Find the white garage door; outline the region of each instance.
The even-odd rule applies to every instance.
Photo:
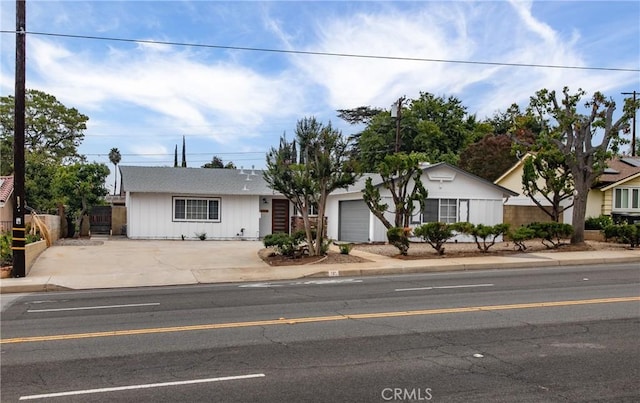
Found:
[[[339,241],[360,242],[369,242],[369,223],[370,211],[363,200],[355,200],[353,201],[340,201],[339,206]]]

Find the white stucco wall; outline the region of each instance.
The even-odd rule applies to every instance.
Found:
[[[255,239],[259,238],[260,208],[260,198],[256,196],[220,196],[220,222],[189,222],[173,221],[172,203],[174,195],[166,194],[133,193],[127,195],[126,199],[128,211],[127,218],[127,236],[134,239],[181,239],[182,234],[189,239],[195,239],[197,233],[206,233],[207,239],[241,239],[240,231],[244,227],[244,238]],[[205,198],[218,196],[206,196],[178,195],[186,197]]]

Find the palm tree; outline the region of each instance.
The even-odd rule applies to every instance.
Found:
[[[112,148],[109,153],[109,159],[112,164],[114,164],[115,171],[114,190],[114,196],[116,195],[117,179],[117,166],[121,160],[121,155],[118,149],[119,148]]]

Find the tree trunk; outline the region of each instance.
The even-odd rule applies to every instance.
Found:
[[[587,186],[587,191],[582,193],[579,189],[574,197],[572,220],[572,225],[574,230],[573,235],[571,239],[571,244],[579,244],[584,243],[584,221],[586,213],[587,204],[588,188]]]

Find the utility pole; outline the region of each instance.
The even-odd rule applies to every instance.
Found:
[[[631,156],[636,156],[636,113],[637,107],[636,109],[634,105],[634,110],[632,120],[632,128],[631,149]],[[633,92],[622,92],[623,95],[633,95],[633,100],[635,106],[636,100],[637,91],[634,90]]]
[[[401,96],[397,101],[392,104],[391,111],[391,117],[396,117],[396,132],[395,149],[395,153],[399,153],[400,141],[400,127],[401,123],[402,105],[406,98],[405,96]]]
[[[25,170],[24,149],[25,127],[25,85],[26,45],[26,0],[16,0],[16,64],[15,68],[14,141],[14,204],[12,234],[13,272],[13,277],[25,277],[26,273],[25,250],[25,186]]]

